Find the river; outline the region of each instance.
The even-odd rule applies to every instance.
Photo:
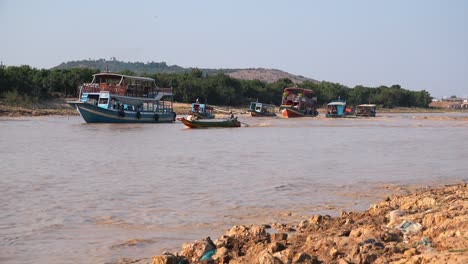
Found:
[[[103,263],[115,261],[121,258],[141,258],[160,254],[165,250],[178,251],[182,243],[210,236],[215,239],[233,225],[283,222],[296,223],[316,213],[336,215],[342,210],[365,210],[372,203],[406,186],[422,186],[455,183],[467,180],[468,141],[468,113],[380,114],[377,118],[327,119],[322,117],[293,119],[269,118],[240,118],[248,127],[220,129],[186,129],[179,121],[172,124],[84,124],[79,116],[59,116],[0,119],[0,263]]]

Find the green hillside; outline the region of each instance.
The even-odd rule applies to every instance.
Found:
[[[64,62],[57,66],[52,68],[53,69],[89,68],[96,69],[101,71],[105,71],[107,66],[107,70],[111,72],[119,72],[130,71],[138,75],[146,74],[165,73],[180,73],[191,72],[192,68],[186,68],[176,65],[169,65],[165,62],[149,62],[145,63],[141,62],[125,62],[117,60],[114,57],[110,60],[101,59],[95,60],[84,60]],[[236,69],[199,69],[205,74],[215,74],[221,71],[225,73],[236,71]]]

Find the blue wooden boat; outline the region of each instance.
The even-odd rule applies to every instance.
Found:
[[[250,112],[251,116],[254,117],[261,117],[276,116],[275,109],[275,105],[270,104],[266,104],[257,102],[251,102],[249,106],[248,112]]]
[[[329,118],[336,118],[349,117],[353,115],[354,115],[354,111],[351,107],[347,107],[346,101],[344,100],[339,99],[333,101],[328,104],[327,105],[327,112],[326,117]]]
[[[172,88],[160,88],[156,86],[154,79],[143,77],[138,77],[105,72],[93,75],[93,81],[90,83],[85,83],[80,87],[79,100],[67,102],[73,107],[75,107],[83,119],[88,123],[166,123],[175,121],[176,115],[173,109],[172,96],[173,98]]]

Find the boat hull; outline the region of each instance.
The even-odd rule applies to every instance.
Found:
[[[182,117],[183,118],[177,118],[177,120],[181,121],[184,125],[190,128],[202,128],[221,127],[240,127],[241,123],[236,119],[228,120],[211,121],[193,120],[188,120]]]
[[[254,111],[250,111],[251,116],[254,117],[272,117],[277,115],[274,113],[269,112],[265,112],[263,113]]]
[[[80,115],[86,123],[172,123],[175,119],[175,112],[147,112],[143,111],[141,112],[116,110],[112,109],[105,109],[92,104],[76,101],[78,102],[68,102],[69,105],[76,108]]]
[[[314,117],[318,115],[319,114],[315,111],[307,111],[294,108],[290,107],[292,108],[283,108],[281,111],[283,119],[284,118],[288,118],[307,117]]]

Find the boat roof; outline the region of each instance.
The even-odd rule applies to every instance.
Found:
[[[255,103],[256,105],[269,106],[274,106],[276,105],[264,103],[258,102],[251,102],[251,104]]]
[[[201,107],[206,109],[207,110],[211,110],[215,109],[211,106],[207,105],[203,103],[192,103],[192,109],[195,105],[199,105]]]
[[[296,86],[294,87],[288,87],[283,90],[286,91],[299,91],[305,94],[314,94],[316,93],[312,90],[303,88],[300,88]]]
[[[133,97],[113,94],[112,96],[111,94],[111,98],[117,99],[121,102],[127,104],[133,105],[137,105],[141,103],[148,102],[156,102],[161,100],[157,98],[151,98]]]
[[[374,107],[377,105],[373,104],[360,104],[362,105],[358,105],[358,107]]]
[[[142,77],[125,75],[115,73],[105,72],[103,73],[94,74],[93,77],[103,77],[119,79],[123,78],[127,79],[131,79],[143,81],[155,81],[154,79],[146,77]]]
[[[338,105],[344,105],[342,106],[346,105],[346,102],[340,101],[334,101],[336,102],[332,102],[328,104],[329,106]]]

